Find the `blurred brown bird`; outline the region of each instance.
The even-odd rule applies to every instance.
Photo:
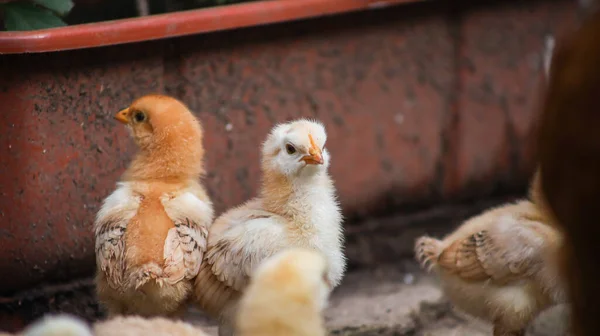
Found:
[[[600,58],[600,14],[590,2],[590,11],[586,19],[578,30],[558,40],[550,69],[550,79],[543,106],[539,128],[538,148],[541,171],[541,191],[558,224],[564,231],[565,243],[562,249],[562,271],[568,280],[573,309],[572,316],[574,333],[579,336],[600,335],[600,287],[598,283],[600,276],[600,264],[596,258],[600,253],[598,241],[600,230],[597,219],[600,196],[600,96],[600,68],[597,63]]]
[[[177,315],[183,312],[192,288],[192,282],[198,272],[206,249],[208,229],[212,223],[213,211],[212,203],[198,179],[203,172],[202,128],[199,122],[184,104],[170,97],[158,95],[148,95],[136,100],[127,108],[116,114],[116,119],[127,126],[140,149],[113,193],[105,199],[96,219],[95,226],[97,275],[96,280],[98,298],[107,308],[110,315],[133,314],[144,316],[163,315]]]

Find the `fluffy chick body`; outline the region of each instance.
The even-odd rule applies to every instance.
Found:
[[[322,336],[326,335],[322,313],[327,304],[329,289],[327,282],[328,272],[326,261],[322,254],[313,250],[298,248],[290,248],[267,259],[256,271],[253,275],[249,285],[240,302],[236,323],[236,333],[241,336]]]
[[[489,210],[468,220],[455,231],[440,241],[429,237],[421,237],[416,241],[415,250],[416,256],[423,266],[433,270],[439,277],[445,294],[459,309],[471,315],[493,323],[495,336],[510,336],[523,335],[528,324],[539,313],[552,305],[566,302],[564,287],[558,276],[556,252],[560,246],[562,238],[558,231],[547,224],[547,218],[534,203],[527,200],[517,202]]]
[[[212,203],[198,180],[203,171],[202,162],[203,154],[201,126],[190,111],[180,102],[170,97],[152,95],[139,98],[128,108],[118,113],[116,119],[128,125],[140,150],[115,190],[104,202],[95,223],[97,274],[96,280],[98,298],[107,308],[110,315],[124,315],[133,314],[145,316],[166,315],[174,316],[183,312],[192,289],[192,281],[197,274],[205,251],[208,232],[213,216]]]
[[[323,253],[329,266],[327,278],[330,286],[335,287],[340,283],[345,269],[345,259],[342,249],[342,219],[333,183],[327,172],[329,161],[329,154],[324,148],[326,136],[324,127],[316,122],[301,120],[275,127],[263,145],[263,158],[262,162],[263,180],[260,196],[225,213],[215,221],[210,230],[207,254],[195,283],[195,300],[203,310],[220,319],[219,335],[233,335],[233,324],[240,295],[248,284],[250,275],[267,258],[288,247],[301,247],[313,249]]]

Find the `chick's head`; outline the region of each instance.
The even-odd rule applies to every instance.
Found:
[[[127,126],[136,142],[141,149],[155,149],[169,146],[182,141],[189,142],[188,146],[194,146],[194,144],[200,144],[202,139],[202,130],[198,121],[185,105],[179,101],[171,97],[162,95],[146,95],[136,100],[128,107],[120,111],[115,115],[115,119]]]
[[[126,174],[126,178],[139,179],[196,177],[203,173],[203,163],[204,149],[202,143],[203,134],[201,125],[190,110],[181,102],[169,96],[157,95],[146,95],[136,100],[128,107],[120,111],[115,115],[115,119],[126,125],[140,150]]]
[[[262,152],[263,160],[263,167],[268,170],[274,170],[286,176],[295,176],[300,174],[309,175],[328,169],[330,156],[328,151],[325,148],[327,137],[324,126],[320,123],[316,121],[302,119],[275,126],[264,143]]]
[[[313,303],[319,312],[326,308],[329,294],[332,289],[328,280],[328,265],[323,255],[317,251],[301,248],[290,248],[279,253],[264,262],[257,270],[254,276],[254,287],[262,286],[269,291],[276,292],[277,296],[284,297],[295,302],[303,302],[309,304]]]

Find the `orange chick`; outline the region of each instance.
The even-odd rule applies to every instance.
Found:
[[[219,335],[230,335],[234,333],[233,326],[239,297],[246,287],[253,272],[265,259],[282,250],[292,247],[301,247],[313,249],[323,253],[329,266],[327,280],[332,288],[340,283],[345,270],[345,259],[342,246],[342,218],[333,182],[327,171],[331,154],[325,149],[326,135],[324,126],[318,122],[302,119],[275,126],[264,143],[262,150],[262,165],[263,179],[259,196],[242,205],[229,210],[216,219],[210,231],[208,247],[206,258],[196,279],[194,298],[201,309],[220,320]]]
[[[192,281],[198,272],[206,249],[208,231],[213,218],[213,206],[199,179],[203,171],[203,132],[199,122],[184,104],[171,97],[159,95],[148,95],[134,101],[129,107],[117,113],[115,118],[130,130],[139,150],[112,194],[105,199],[94,224],[97,271],[96,284],[99,301],[108,309],[109,315],[127,315],[132,314],[144,316],[164,315],[175,316],[183,312],[192,289]]]

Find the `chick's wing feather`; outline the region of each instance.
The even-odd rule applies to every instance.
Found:
[[[123,273],[125,269],[125,260],[124,256],[125,246],[125,241],[123,238],[127,226],[127,222],[123,220],[114,221],[108,220],[98,224],[102,227],[96,236],[95,248],[96,258],[96,263],[101,270],[106,273],[108,281],[111,287],[118,288],[123,284]]]
[[[219,280],[235,290],[241,291],[247,286],[250,276],[261,262],[284,248],[287,237],[283,218],[274,214],[264,211],[247,209],[219,219],[225,221],[214,225],[224,225],[225,229],[210,238],[206,260],[211,266],[213,272]]]
[[[536,272],[540,268],[544,238],[536,229],[541,223],[510,215],[506,215],[499,218],[485,229],[472,234],[466,238],[453,243],[442,252],[438,260],[438,264],[448,271],[457,275],[467,281],[474,281],[491,280],[496,283],[502,284],[527,277]]]
[[[120,183],[117,188],[110,196],[106,198],[97,216],[94,224],[95,240],[95,250],[97,267],[106,274],[109,285],[114,288],[119,288],[123,283],[123,275],[125,268],[125,236],[128,222],[136,213],[140,202],[139,197],[134,194],[126,183]]]
[[[165,273],[170,283],[175,283],[183,279],[191,279],[197,275],[205,253],[207,248],[207,242],[208,230],[211,224],[213,216],[212,204],[201,200],[191,192],[188,191],[176,196],[170,195],[165,195],[161,200],[167,215],[173,220],[175,227],[170,229],[164,245]]]

